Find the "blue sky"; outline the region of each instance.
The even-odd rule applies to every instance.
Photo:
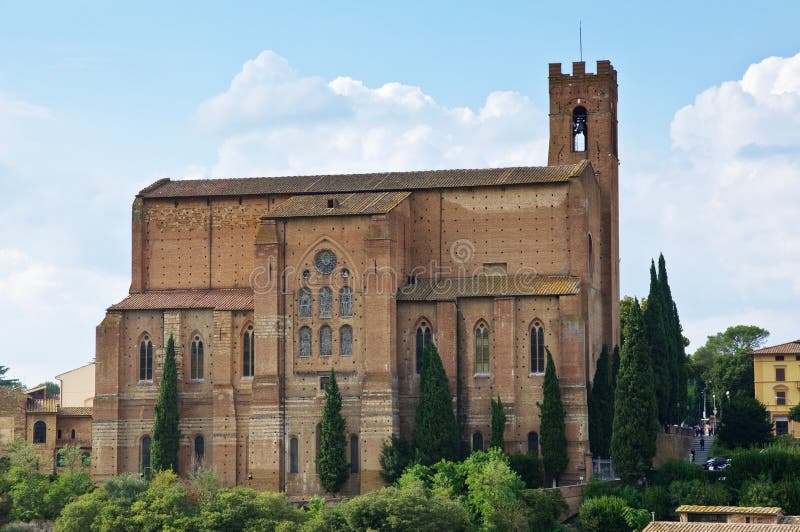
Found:
[[[591,72],[597,59],[611,59],[619,74],[622,294],[646,295],[649,260],[663,250],[691,351],[709,335],[737,323],[751,323],[770,329],[773,343],[797,338],[800,247],[796,199],[800,193],[800,46],[795,36],[800,7],[796,2],[724,2],[616,3],[574,2],[556,7],[553,2],[174,3],[139,2],[134,6],[94,2],[0,2],[0,247],[0,335],[5,347],[0,362],[30,385],[88,361],[94,355],[94,326],[101,321],[105,307],[126,295],[130,269],[130,204],[137,190],[160,177],[194,177],[529,164],[546,162],[547,63],[578,60],[578,20],[583,23],[583,55]]]

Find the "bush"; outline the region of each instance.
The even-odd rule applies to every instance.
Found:
[[[800,449],[772,446],[762,450],[754,449],[737,451],[733,456],[731,463],[725,471],[727,482],[735,490],[740,489],[744,482],[750,480],[765,479],[775,483],[800,477]]]
[[[733,499],[726,486],[721,483],[707,484],[699,480],[694,480],[690,481],[676,481],[671,483],[668,488],[671,501],[674,507],[684,504],[717,506],[715,505],[728,505],[732,503]]]
[[[636,508],[642,508],[642,497],[640,491],[629,485],[615,486],[609,482],[592,479],[586,485],[584,489],[584,500],[591,498],[596,498],[604,496],[611,496],[618,497],[624,500],[629,507]]]
[[[45,499],[45,503],[47,508],[46,517],[53,519],[57,517],[66,505],[75,500],[82,495],[89,492],[93,488],[90,475],[82,470],[75,471],[67,471],[57,477],[50,485]]]
[[[526,453],[515,453],[509,456],[509,464],[512,470],[522,479],[525,484],[525,488],[530,489],[542,488],[542,479],[541,466],[538,455],[528,452]]]
[[[670,520],[674,519],[676,515],[674,512],[675,507],[671,500],[668,487],[659,485],[657,486],[652,486],[645,490],[643,497],[643,506],[649,511],[655,513],[655,520]]]
[[[186,517],[189,505],[188,494],[184,485],[173,471],[168,469],[157,473],[152,480],[145,491],[141,493],[130,509],[132,514],[132,522],[139,530],[154,531],[168,529],[181,528],[182,519]]]
[[[560,491],[560,490],[527,489],[522,491],[522,498],[528,508],[529,532],[549,532],[558,526],[558,520],[559,516],[568,511],[569,507]]]
[[[243,487],[220,490],[215,498],[208,500],[206,504],[202,505],[197,519],[200,530],[219,531],[228,531],[248,529],[273,530],[282,522],[287,521],[297,523],[304,521],[306,516],[301,512],[294,509],[282,493],[258,492],[252,489]]]
[[[389,443],[383,443],[380,459],[381,471],[381,476],[386,483],[391,484],[395,483],[400,477],[408,466],[415,462],[415,453],[410,443],[403,438],[392,435]]]
[[[669,460],[656,470],[653,475],[653,483],[660,486],[667,486],[675,481],[680,481],[703,480],[704,476],[704,469],[699,465],[680,460]]]
[[[467,473],[466,477],[467,493],[466,502],[475,523],[485,530],[524,530],[527,526],[526,509],[521,499],[521,493],[524,483],[508,464],[507,457],[498,448],[493,448],[485,453],[479,452],[472,454],[464,463]]]
[[[630,528],[627,523],[624,512],[626,508],[629,508],[623,499],[611,496],[603,496],[592,498],[584,501],[580,508],[578,520],[578,529],[582,531],[589,531],[594,532],[598,531],[609,532],[630,532]]]

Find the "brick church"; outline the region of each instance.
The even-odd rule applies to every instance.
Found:
[[[342,392],[351,474],[343,492],[351,495],[381,487],[379,455],[392,433],[410,439],[413,434],[422,348],[435,342],[448,375],[464,451],[487,447],[490,435],[490,399],[499,396],[506,407],[505,450],[537,452],[546,346],[553,354],[565,404],[569,462],[564,481],[587,477],[588,437],[587,389],[603,344],[618,344],[619,257],[618,238],[617,75],[609,61],[597,61],[596,73],[587,73],[583,62],[574,63],[572,74],[563,74],[559,63],[549,66],[550,130],[548,166],[289,177],[159,181],[139,192],[132,206],[132,279],[129,297],[111,306],[96,332],[96,389],[93,432],[93,470],[96,480],[149,467],[150,433],[166,343],[171,334],[176,342],[179,377],[182,474],[201,464],[216,469],[226,485],[246,485],[304,497],[322,492],[315,469],[325,382],[332,367]]]

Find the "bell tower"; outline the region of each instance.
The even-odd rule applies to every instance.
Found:
[[[604,312],[603,321],[603,338],[610,349],[619,344],[619,271],[618,154],[617,145],[617,73],[609,60],[599,60],[596,66],[596,73],[586,73],[584,62],[573,62],[572,75],[561,73],[561,63],[549,64],[550,131],[548,165],[574,164],[582,160],[590,160],[601,190],[601,235],[592,235],[598,254],[600,279]]]

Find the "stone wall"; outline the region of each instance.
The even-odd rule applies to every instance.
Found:
[[[653,467],[658,467],[668,461],[673,459],[682,460],[688,460],[688,453],[693,444],[694,438],[694,432],[692,429],[673,426],[668,433],[661,431],[657,434],[657,446],[656,455],[653,461]]]

